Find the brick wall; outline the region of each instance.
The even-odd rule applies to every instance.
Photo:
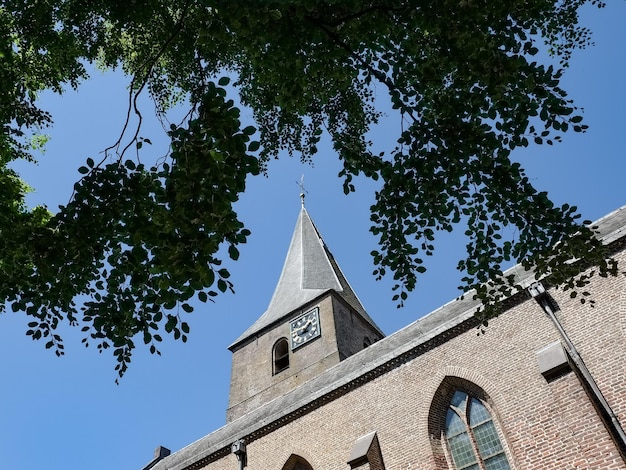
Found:
[[[292,454],[300,455],[316,469],[348,469],[347,460],[357,438],[376,430],[386,469],[447,469],[447,450],[441,441],[442,417],[452,390],[458,386],[483,399],[493,416],[512,467],[518,469],[572,470],[577,469],[626,469],[625,465],[575,374],[571,372],[547,383],[538,370],[536,351],[560,339],[552,324],[535,301],[529,299],[512,307],[500,317],[492,321],[484,334],[480,335],[470,325],[463,331],[453,331],[445,338],[435,339],[427,351],[410,353],[389,371],[275,429],[270,433],[248,443],[248,470],[281,469]],[[558,315],[604,394],[622,423],[626,423],[626,280],[622,278],[595,279],[592,292],[598,304],[592,309],[560,292],[550,292],[560,309]],[[207,466],[213,470],[237,467],[233,455]],[[619,256],[621,264],[626,262],[623,251]]]

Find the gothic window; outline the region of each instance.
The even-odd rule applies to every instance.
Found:
[[[511,468],[506,456],[491,414],[482,401],[463,391],[457,390],[453,395],[447,410],[445,428],[445,436],[450,454],[454,463],[454,470],[507,470]]]
[[[372,343],[369,337],[367,336],[365,336],[363,342],[363,348],[366,348],[372,344]]]
[[[313,470],[310,464],[303,458],[297,455],[292,454],[287,461],[281,470]]]
[[[289,346],[288,342],[286,338],[280,338],[275,344],[273,350],[273,375],[277,374],[289,368]]]

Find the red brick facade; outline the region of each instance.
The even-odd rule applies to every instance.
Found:
[[[411,355],[391,370],[351,391],[250,443],[248,447],[248,469],[280,469],[292,453],[304,456],[314,469],[348,469],[346,462],[353,444],[361,436],[371,431],[377,432],[386,469],[449,469],[444,443],[441,439],[442,424],[451,389],[458,387],[484,399],[495,418],[512,469],[626,469],[625,464],[575,374],[570,372],[548,383],[539,372],[535,352],[560,338],[537,303],[529,298],[492,322],[484,335],[478,336],[473,326],[422,354]],[[559,293],[552,293],[561,308],[559,315],[603,392],[622,423],[626,424],[626,339],[623,328],[626,293],[624,277],[598,280],[593,292],[597,299],[596,308],[585,307]],[[209,465],[210,469],[221,467]]]

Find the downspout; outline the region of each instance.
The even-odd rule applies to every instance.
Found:
[[[231,452],[236,455],[239,465],[239,470],[243,470],[247,465],[247,459],[246,444],[244,439],[239,439],[231,445]]]
[[[623,460],[626,461],[626,434],[615,414],[599,388],[596,382],[570,338],[554,312],[548,295],[544,287],[541,282],[535,282],[527,289],[530,294],[538,303],[555,326],[565,345],[566,350],[574,364],[575,369],[584,386],[592,396],[592,401],[596,406],[598,413],[616,444]]]

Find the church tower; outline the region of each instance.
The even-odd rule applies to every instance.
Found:
[[[266,311],[229,348],[233,354],[229,403],[227,422],[232,421],[286,393],[382,338],[384,334],[367,314],[321,237],[305,208],[302,206],[279,281]]]

